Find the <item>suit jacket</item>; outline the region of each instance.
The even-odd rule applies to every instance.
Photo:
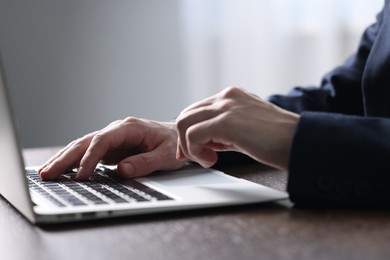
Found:
[[[382,11],[377,17],[376,23],[366,29],[361,39],[357,52],[344,64],[336,68],[325,76],[319,87],[295,88],[286,96],[270,96],[270,101],[283,108],[302,114],[297,127],[292,146],[289,169],[288,190],[291,200],[297,203],[337,203],[361,206],[390,206],[390,1],[386,0]]]

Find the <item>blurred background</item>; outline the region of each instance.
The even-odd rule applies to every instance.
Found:
[[[211,95],[231,85],[241,86],[265,98],[272,93],[285,93],[294,86],[318,85],[323,74],[341,63],[355,50],[364,28],[375,21],[375,16],[383,6],[383,0],[166,0],[64,0],[0,0],[0,36],[12,95],[23,147],[32,147],[64,145],[70,141],[87,133],[103,127],[112,121],[130,116],[144,117],[157,120],[171,120],[185,107],[193,102]]]

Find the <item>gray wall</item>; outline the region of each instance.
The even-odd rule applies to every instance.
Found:
[[[103,127],[111,121],[131,115],[159,120],[168,120],[175,116],[177,112],[185,106],[183,70],[181,57],[182,45],[178,0],[133,0],[125,1],[71,0],[67,1],[47,0],[22,1],[18,0],[2,0],[0,4],[0,34],[5,55],[10,85],[21,134],[22,146],[27,147],[62,145],[86,133]]]

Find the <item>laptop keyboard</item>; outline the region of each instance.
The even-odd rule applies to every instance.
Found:
[[[69,172],[62,174],[60,178],[55,181],[42,181],[35,170],[26,170],[28,182],[30,189],[43,196],[56,205],[60,207],[74,206],[97,205],[124,203],[148,202],[173,200],[174,199],[135,180],[126,180],[126,185],[121,183],[120,179],[114,170],[104,167],[98,167],[88,181],[83,182],[75,181],[74,178],[77,170],[70,170]]]

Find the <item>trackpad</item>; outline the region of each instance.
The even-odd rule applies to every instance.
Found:
[[[172,187],[173,186],[200,186],[220,184],[229,184],[239,182],[234,179],[219,173],[213,170],[209,169],[199,169],[201,170],[181,171],[170,172],[166,173],[162,172],[158,174],[147,177],[147,178],[160,184],[161,185]]]

